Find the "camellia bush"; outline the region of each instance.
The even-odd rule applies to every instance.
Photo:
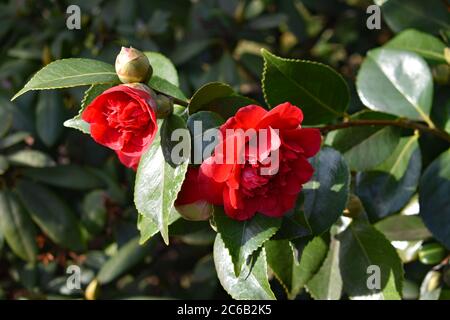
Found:
[[[83,166],[67,160],[62,151],[57,160],[30,149],[9,152],[11,147],[30,138],[19,130],[0,139],[2,175],[0,179],[0,231],[12,254],[27,262],[18,274],[21,279],[42,273],[33,266],[55,256],[42,256],[42,248],[50,244],[70,251],[59,258],[74,261],[73,265],[92,270],[82,287],[73,291],[90,299],[101,297],[101,291],[140,263],[184,239],[187,244],[213,243],[212,253],[198,263],[191,282],[203,277],[213,287],[217,278],[225,291],[234,299],[266,299],[308,297],[315,299],[448,299],[450,295],[450,129],[449,80],[450,50],[448,46],[449,20],[441,1],[432,2],[437,8],[420,21],[402,11],[405,5],[402,1],[388,0],[380,4],[385,21],[396,34],[382,45],[368,49],[352,80],[321,60],[291,58],[262,45],[249,59],[260,67],[260,97],[240,91],[229,76],[207,79],[187,94],[175,62],[157,50],[147,51],[137,46],[115,47],[115,66],[98,58],[70,57],[52,60],[35,73],[10,100],[15,101],[39,91],[37,131],[43,144],[55,145],[61,123],[90,137],[96,150],[111,150],[115,154],[104,167]],[[121,245],[103,249],[107,240],[96,236],[109,226],[104,221],[121,221],[121,207],[127,207],[125,219],[137,221],[137,226],[126,225],[136,237],[126,237]],[[84,88],[75,117],[55,116],[54,107],[64,101],[64,88]],[[89,190],[78,202],[76,211],[56,194],[55,188],[70,189],[65,197],[80,197],[70,192]],[[52,282],[64,296],[67,277],[61,276]],[[269,19],[249,22],[254,26],[280,22],[271,14]],[[225,53],[216,67],[226,69],[231,55]],[[425,4],[412,0],[408,7],[416,13]],[[296,1],[269,1],[273,5],[290,6]],[[420,289],[409,274],[420,275]],[[172,58],[185,62],[180,49]],[[257,3],[243,1],[240,11]],[[68,141],[66,148],[75,148],[77,141]],[[297,30],[294,20],[289,20],[288,27]],[[126,205],[128,196],[132,197],[133,203]],[[170,269],[177,261],[163,267]]]

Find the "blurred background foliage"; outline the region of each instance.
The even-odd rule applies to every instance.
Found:
[[[181,88],[187,96],[209,81],[225,81],[244,94],[263,102],[260,81],[263,64],[259,48],[264,47],[279,56],[315,60],[331,65],[347,79],[352,92],[349,114],[363,109],[354,88],[355,76],[366,52],[387,42],[394,34],[384,21],[381,30],[369,30],[366,26],[368,0],[150,0],[108,0],[57,1],[1,0],[0,5],[0,185],[2,189],[14,189],[3,202],[14,214],[17,241],[16,245],[7,245],[0,232],[0,298],[8,299],[31,298],[140,298],[162,297],[185,298],[227,298],[217,279],[211,255],[214,233],[205,222],[193,224],[181,221],[171,226],[174,236],[170,246],[166,247],[158,236],[143,247],[139,247],[132,193],[134,173],[121,166],[112,152],[96,144],[89,136],[63,126],[63,122],[77,114],[83,93],[82,89],[69,89],[58,92],[47,91],[28,93],[11,104],[10,99],[24,84],[32,74],[53,60],[74,57],[93,58],[113,63],[121,46],[132,46],[144,51],[158,51],[171,58],[179,71]],[[415,261],[407,265],[407,298],[418,298],[420,284],[432,266]],[[446,148],[446,144],[425,135],[423,168]],[[66,25],[66,8],[72,4],[80,5],[82,16],[80,30],[67,30]],[[436,66],[432,71],[441,85],[436,94],[448,103],[448,69]],[[73,263],[81,267],[81,290],[66,288],[67,267]],[[280,285],[272,281],[277,296],[282,298],[284,294]],[[101,286],[101,292],[92,281],[96,276]],[[303,293],[298,298],[309,299],[309,294]]]

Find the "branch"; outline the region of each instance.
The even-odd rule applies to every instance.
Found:
[[[431,128],[427,126],[420,123],[406,120],[351,120],[351,121],[319,127],[317,127],[323,135],[331,131],[347,128],[353,127],[370,126],[394,126],[402,128],[417,130],[431,134],[444,140],[450,143],[450,135],[446,132],[436,128]]]

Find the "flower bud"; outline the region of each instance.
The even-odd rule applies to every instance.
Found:
[[[213,212],[213,206],[205,201],[196,201],[196,202],[189,204],[176,206],[176,209],[181,216],[188,220],[195,221],[205,221],[209,219]]]
[[[155,111],[157,116],[157,118],[162,119],[166,118],[173,113],[174,107],[173,100],[168,97],[164,95],[157,95],[156,98],[156,106],[157,106]]]
[[[117,74],[119,78],[122,83],[131,83],[138,82],[146,83],[150,78],[153,72],[153,70],[148,59],[145,54],[138,50],[133,48],[128,48],[122,47],[121,51],[117,56],[115,64],[115,69]]]

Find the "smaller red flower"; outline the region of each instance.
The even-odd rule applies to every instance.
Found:
[[[155,111],[156,105],[149,88],[143,85],[130,86],[128,85],[118,85],[107,90],[93,100],[82,113],[82,119],[90,124],[90,129],[91,135],[96,142],[105,146],[115,151],[118,156],[120,161],[126,166],[136,170],[142,154],[152,142],[157,131],[157,125]]]

